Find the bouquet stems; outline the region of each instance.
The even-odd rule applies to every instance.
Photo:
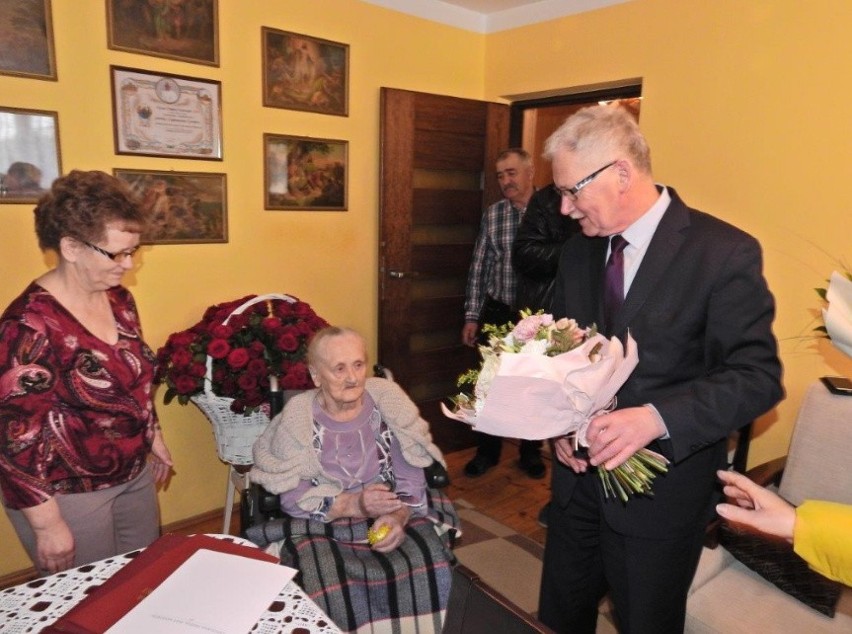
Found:
[[[607,498],[611,496],[620,498],[623,502],[627,502],[630,496],[639,494],[654,495],[651,489],[653,480],[657,474],[667,472],[667,460],[661,455],[647,449],[640,449],[624,463],[611,470],[605,469],[602,465],[598,467],[597,471],[603,487],[604,493]]]

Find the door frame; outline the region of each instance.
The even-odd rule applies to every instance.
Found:
[[[592,105],[598,102],[620,99],[638,98],[642,96],[642,79],[625,80],[625,84],[600,86],[589,86],[572,89],[566,89],[566,93],[544,96],[532,96],[516,95],[511,97],[509,141],[510,145],[520,147],[522,140],[524,114],[528,110],[552,106],[571,105],[588,103]]]

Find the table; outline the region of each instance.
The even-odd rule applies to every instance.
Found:
[[[0,634],[19,634],[36,633],[56,620],[86,596],[87,592],[101,584],[132,559],[130,553],[113,557],[41,578],[0,591]],[[341,634],[339,630],[322,610],[311,600],[295,582],[291,581],[282,591],[252,629],[252,634]],[[254,546],[251,542],[242,538],[224,535],[210,535],[217,538],[226,539],[243,545]]]

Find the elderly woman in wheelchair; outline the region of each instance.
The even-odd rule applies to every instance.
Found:
[[[254,445],[254,464],[249,478],[280,498],[285,517],[248,530],[248,536],[261,544],[272,543],[284,563],[300,570],[299,583],[343,631],[440,631],[450,589],[453,539],[460,533],[458,518],[449,500],[438,490],[428,488],[423,469],[444,461],[414,403],[397,384],[382,378],[369,378],[364,338],[351,329],[330,327],[315,334],[308,351],[309,370],[317,389],[293,396]]]

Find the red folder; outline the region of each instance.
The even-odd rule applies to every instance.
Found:
[[[168,534],[161,537],[148,547],[54,623],[42,631],[47,633],[78,634],[102,634],[146,597],[194,553],[200,548],[237,555],[274,563],[280,562],[277,557],[266,554],[262,550],[203,535],[187,536]]]

